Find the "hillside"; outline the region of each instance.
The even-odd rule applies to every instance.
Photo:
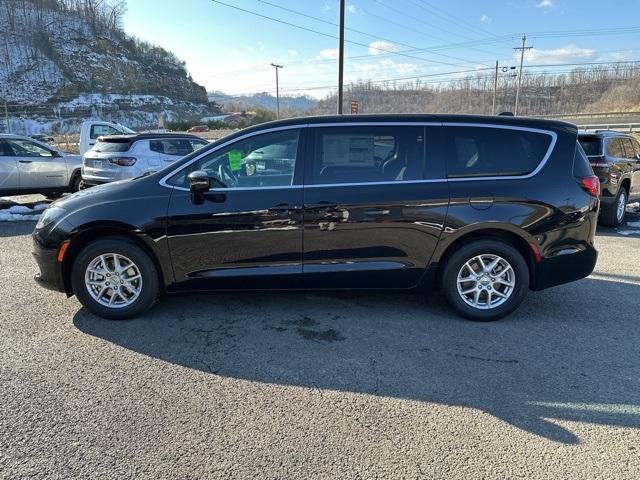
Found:
[[[205,89],[190,78],[183,63],[171,53],[127,35],[120,25],[124,5],[123,1],[81,0],[0,0],[0,83],[3,87],[0,94],[7,102],[14,121],[30,119],[30,124],[39,123],[44,125],[74,117],[99,115],[126,121],[127,113],[132,113],[133,127],[157,125],[159,113],[169,118],[178,115],[216,113],[220,110],[209,104]]]

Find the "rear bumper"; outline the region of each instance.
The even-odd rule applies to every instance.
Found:
[[[533,284],[531,286],[531,290],[540,290],[559,285],[575,281],[589,276],[593,271],[597,262],[598,252],[593,246],[588,246],[583,250],[574,249],[569,249],[565,252],[561,253],[549,258],[543,258],[536,268]]]

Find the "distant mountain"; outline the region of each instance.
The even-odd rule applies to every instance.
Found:
[[[224,106],[228,110],[240,110],[258,106],[266,109],[275,111],[277,100],[275,96],[265,92],[242,96],[228,95],[220,91],[208,92],[208,99]],[[306,95],[299,95],[297,96],[280,96],[280,109],[284,111],[289,110],[296,111],[307,110],[314,107],[318,101],[314,98]]]

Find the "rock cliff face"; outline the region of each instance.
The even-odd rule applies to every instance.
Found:
[[[207,100],[205,88],[192,81],[183,64],[170,52],[130,37],[119,27],[107,24],[100,17],[88,18],[86,12],[56,0],[0,0],[0,95],[11,102],[24,103],[48,102],[54,100],[67,100],[80,94],[93,93],[141,94],[167,97],[173,100],[205,104]]]

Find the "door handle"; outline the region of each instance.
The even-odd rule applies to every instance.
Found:
[[[308,210],[333,209],[338,207],[337,203],[333,203],[326,201],[320,201],[319,203],[306,205],[303,207]]]
[[[295,206],[290,206],[290,205],[286,203],[282,203],[274,206],[268,209],[269,212],[286,212],[294,210],[298,210],[299,208]]]
[[[19,160],[19,163],[32,163],[32,161],[30,160]]]

